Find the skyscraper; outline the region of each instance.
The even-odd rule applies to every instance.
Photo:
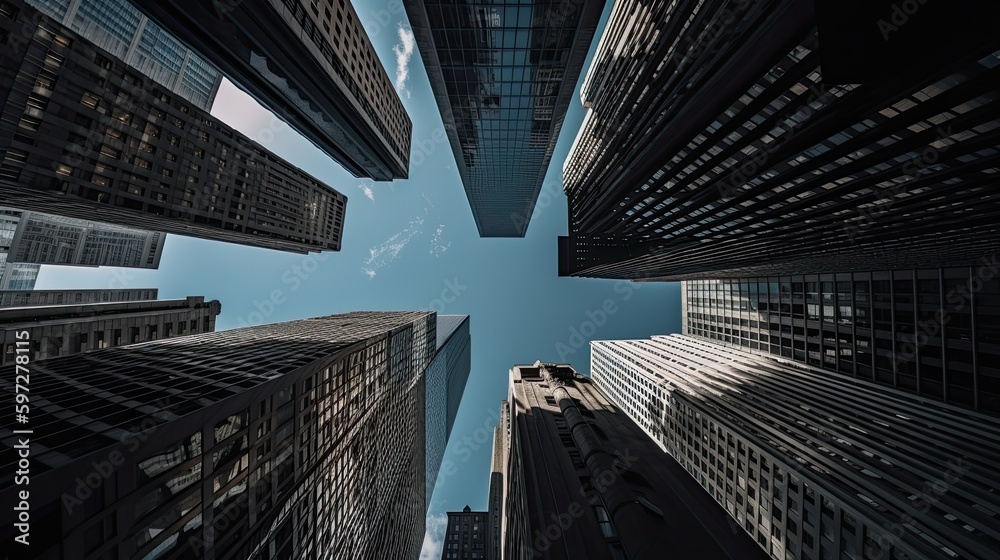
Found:
[[[0,290],[0,307],[16,307],[46,305],[77,304],[108,302],[116,302],[156,300],[158,295],[158,288],[136,288],[134,289],[95,289],[73,290]]]
[[[750,277],[682,282],[683,333],[753,352],[769,353],[818,367],[838,375],[869,381],[995,415],[1000,415],[1000,266],[991,258],[984,258],[977,266],[774,277]]]
[[[70,303],[13,307],[0,307],[0,337],[4,350],[0,360],[0,364],[11,365],[17,357],[18,340],[27,340],[32,360],[40,360],[170,337],[215,331],[216,318],[221,311],[220,301],[214,300],[206,302],[202,296],[190,296],[184,299],[89,303],[83,304]]]
[[[426,420],[425,424],[426,466],[426,503],[430,508],[431,498],[445,451],[471,369],[471,344],[470,319],[468,315],[436,315],[436,353],[426,371]]]
[[[498,424],[494,430],[494,439],[491,457],[488,502],[488,515],[487,519],[488,529],[486,549],[486,560],[502,560],[505,530],[504,513],[505,485],[510,448],[509,443],[510,436],[509,431],[511,425],[509,417],[511,407],[505,399],[501,404],[499,413]]]
[[[993,558],[1000,542],[1000,499],[995,492],[1000,420],[863,381],[835,376],[817,368],[771,355],[754,354],[681,334],[642,340],[592,342],[592,374],[595,384],[703,487],[774,560],[831,558]]]
[[[564,166],[564,186],[569,208],[568,236],[559,240],[559,275],[636,279],[684,279],[958,265],[971,266],[1000,241],[998,195],[992,187],[999,168],[1000,121],[994,101],[1000,81],[1000,45],[994,32],[987,43],[938,36],[932,24],[923,42],[950,56],[921,62],[917,72],[892,72],[913,62],[886,69],[880,82],[839,84],[827,77],[825,61],[838,59],[837,45],[817,29],[812,2],[651,2],[629,0],[616,2],[580,95],[588,112]],[[998,6],[979,2],[982,9],[963,12],[964,17],[992,19]],[[961,9],[952,3],[929,7],[920,18],[939,12],[952,16]],[[864,2],[815,2],[846,11]]]
[[[0,290],[33,290],[40,269],[40,265],[34,264],[30,264],[7,262],[7,254],[4,252],[0,252]]]
[[[404,4],[433,90],[480,235],[484,237],[524,237],[571,98],[603,9],[603,0],[528,1],[517,4],[475,5],[449,0],[405,0]]]
[[[0,90],[8,91],[0,124],[0,194],[5,204],[23,209],[144,229],[298,252],[340,249],[345,197],[199,109],[170,94],[85,39],[18,0],[6,1],[11,17],[0,17],[0,26],[12,39],[0,46]]]
[[[141,13],[127,0],[27,0],[30,5],[63,24],[138,71],[206,112],[210,110],[223,76],[199,55],[183,45],[174,36],[151,21]]]
[[[424,372],[435,351],[434,313],[402,312],[358,312],[163,340],[31,363],[31,389],[35,403],[21,428],[31,428],[31,553],[78,560],[94,554],[107,557],[235,559],[294,558],[416,558],[424,536]],[[15,504],[16,441],[4,426],[0,498]],[[8,544],[15,529],[5,512],[0,535]],[[13,395],[13,366],[0,382]]]
[[[136,6],[218,67],[231,80],[355,175],[384,180],[408,177],[412,124],[351,3],[340,0],[222,0],[211,4],[196,0],[161,2],[156,0],[135,0]]]
[[[467,504],[462,512],[447,512],[448,523],[442,550],[441,560],[481,560],[486,558],[485,553],[487,538],[487,512],[473,512]]]
[[[674,460],[663,454],[631,419],[618,411],[589,379],[575,372],[571,366],[539,363],[514,366],[510,373],[507,422],[507,451],[502,519],[505,559],[587,560],[660,560],[666,556],[681,558],[748,560],[765,557],[743,533],[729,523],[726,513],[708,497]]]
[[[158,232],[152,232],[90,221],[0,207],[0,213],[17,220],[17,227],[10,236],[0,235],[0,251],[6,251],[10,262],[24,263],[92,266],[110,266],[158,269],[166,235]]]

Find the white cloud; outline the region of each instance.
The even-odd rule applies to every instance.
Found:
[[[369,199],[374,202],[374,192],[372,188],[369,184],[362,183],[358,185],[358,188],[362,190],[363,194]]]
[[[412,31],[399,24],[397,28],[399,41],[393,48],[396,58],[396,76],[395,87],[398,94],[409,96],[409,90],[405,88],[409,73],[409,64],[415,48],[415,39]]]
[[[433,256],[437,257],[448,250],[451,245],[451,241],[443,242],[443,231],[445,226],[442,223],[437,229],[434,234],[431,241],[431,248],[429,252]]]
[[[364,261],[363,273],[373,278],[379,269],[389,265],[393,261],[397,259],[402,251],[410,242],[413,238],[422,233],[421,227],[425,219],[421,216],[410,222],[406,228],[390,237],[382,243],[369,249],[369,258]]]
[[[428,516],[426,520],[426,531],[420,556],[420,560],[439,560],[441,557],[448,519],[447,515]]]

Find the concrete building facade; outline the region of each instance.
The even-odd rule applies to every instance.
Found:
[[[487,528],[487,512],[473,511],[468,505],[460,512],[447,512],[448,523],[442,550],[441,560],[481,560],[486,558]]]
[[[993,558],[1000,542],[999,500],[994,490],[1000,440],[1000,420],[860,380],[833,375],[821,369],[769,354],[756,354],[685,335],[669,335],[645,340],[593,341],[591,375],[616,406],[641,426],[649,439],[684,468],[706,497],[711,496],[774,560],[862,558],[879,559]]]
[[[135,289],[104,289],[82,290],[0,290],[0,307],[15,307],[51,305],[97,303],[104,302],[124,302],[133,301],[156,300],[158,295],[158,288],[137,288]]]

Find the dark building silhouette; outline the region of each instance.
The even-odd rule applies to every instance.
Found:
[[[31,429],[31,557],[62,558],[264,559],[293,558],[417,558],[424,535],[424,372],[435,351],[435,314],[416,312],[358,312],[157,341],[74,356],[31,362],[32,405],[28,422],[18,427]],[[0,429],[0,499],[15,504],[16,441],[6,427]],[[24,545],[14,543],[13,511],[6,507],[0,532],[6,552]],[[0,381],[4,394],[14,394],[14,367],[8,365]]]
[[[214,331],[217,316],[221,313],[221,303],[216,300],[206,302],[202,296],[190,296],[183,299],[161,300],[152,299],[111,302],[46,304],[16,307],[0,307],[0,338],[4,351],[0,358],[0,363],[6,366],[15,362],[18,348],[28,348],[32,360],[39,360],[172,337]],[[18,333],[28,332],[27,338]]]
[[[573,560],[584,558],[591,560],[661,560],[666,557],[679,558],[750,560],[766,557],[680,466],[644,434],[642,429],[609,402],[605,394],[586,377],[576,373],[571,366],[539,363],[516,366],[511,370],[507,414],[500,417],[510,423],[497,429],[506,432],[507,460],[504,468],[502,525],[503,555],[504,560]]]
[[[433,90],[480,235],[484,237],[524,237],[568,107],[605,3],[601,0],[532,1],[505,5],[475,5],[449,0],[405,0],[404,4]]]
[[[775,560],[842,558],[887,559],[994,558],[1000,542],[1000,498],[995,491],[1000,437],[1000,420],[858,379],[850,379],[770,354],[756,354],[682,334],[648,339],[592,342],[592,378],[616,407],[635,421],[664,452],[678,461],[706,498],[711,497]]]
[[[448,524],[443,545],[441,560],[481,560],[487,557],[485,552],[487,539],[487,512],[474,512],[468,505],[460,512],[447,512]]]
[[[830,81],[823,60],[838,58],[837,43],[818,31],[812,2],[718,2],[619,2],[615,6],[581,91],[586,117],[563,169],[569,212],[568,236],[559,240],[559,275],[635,279],[676,279],[812,273],[973,264],[1000,240],[996,174],[1000,169],[1000,114],[995,100],[1000,82],[1000,39],[963,42],[958,50],[944,37],[928,32],[923,41],[934,50],[944,41],[948,58],[918,58],[919,72],[881,71],[882,80],[867,83]],[[997,3],[979,3],[984,11],[963,11],[953,4],[925,8],[994,22]],[[834,10],[858,6],[859,2],[816,2]]]
[[[174,96],[75,33],[18,0],[5,0],[0,25],[8,39],[0,47],[0,91],[5,91],[0,122],[0,196],[5,204],[22,209],[137,228],[304,253],[340,248],[346,197],[185,101]]]
[[[351,2],[328,0],[222,0],[217,2],[137,0],[134,5],[216,66],[222,73],[355,175],[384,180],[408,177],[412,124]]]
[[[862,379],[1000,416],[1000,264],[986,258],[979,266],[776,277],[751,277],[683,282],[683,333],[746,350],[775,354],[857,379]]]

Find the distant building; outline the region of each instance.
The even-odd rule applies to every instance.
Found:
[[[677,558],[748,560],[766,557],[746,535],[730,523],[725,511],[711,500],[675,460],[664,454],[631,419],[610,403],[602,391],[568,365],[538,363],[514,366],[510,373],[509,414],[501,416],[510,424],[499,429],[508,431],[502,519],[505,560],[580,560],[663,560],[665,554]]]
[[[1000,415],[1000,271],[996,262],[986,258],[977,266],[770,277],[747,277],[682,282],[682,333],[756,353],[768,353],[805,363],[848,378],[864,380],[995,415]]]
[[[447,512],[448,524],[443,545],[441,560],[480,560],[486,558],[485,553],[487,538],[487,512],[473,512],[468,505],[460,512]]]
[[[221,311],[221,304],[216,300],[206,302],[202,296],[191,296],[184,299],[131,301],[76,304],[37,305],[17,307],[0,307],[0,336],[4,349],[0,364],[11,364],[15,358],[18,339],[30,341],[31,360],[41,360],[141,342],[214,331],[216,319]],[[27,339],[16,337],[21,330],[29,333]]]
[[[824,7],[851,23],[850,11],[875,5],[891,15],[898,2],[658,2],[623,0],[615,3],[580,93],[587,114],[563,167],[564,190],[568,198],[568,235],[559,239],[559,274],[564,276],[673,280],[972,265],[1000,243],[1000,193],[993,189],[1000,167],[995,156],[1000,121],[994,109],[1000,61],[999,4],[979,2],[920,3],[920,20],[931,22],[917,42],[928,59],[903,50],[901,63],[887,66],[875,82],[833,81],[826,71],[846,49],[857,52],[857,38],[846,32],[840,45],[817,28],[816,10]],[[986,42],[981,33],[940,36],[935,15],[993,22]],[[876,44],[896,43],[882,38],[876,19],[866,21]],[[920,60],[914,72],[892,72]]]
[[[471,369],[471,344],[470,319],[468,315],[436,315],[436,354],[426,371],[426,397],[425,401],[426,415],[425,429],[426,461],[426,503],[430,508],[432,495],[450,435]]]
[[[33,289],[40,270],[40,265],[8,262],[6,253],[0,252],[0,290],[31,290]]]
[[[509,453],[510,406],[507,400],[501,402],[498,424],[494,430],[494,438],[491,458],[488,501],[488,516],[487,520],[488,528],[486,555],[487,560],[503,560],[504,526],[504,499]]]
[[[435,352],[435,317],[426,312],[358,312],[154,341],[63,358],[31,361],[31,388],[47,400],[33,400],[28,425],[31,429],[31,557],[82,560],[92,558],[198,558],[206,560],[325,559],[417,559],[425,534],[423,414],[424,372]],[[0,502],[15,503],[16,441],[6,427],[0,429]],[[5,512],[0,530],[1,542],[10,543],[16,530]],[[14,367],[7,365],[0,384],[13,395]]]
[[[8,206],[83,220],[93,220],[129,227],[303,253],[339,249],[347,198],[181,98],[172,95],[108,53],[19,0],[4,0],[14,18],[0,17],[0,29],[14,38],[0,46],[0,90],[9,91],[1,106],[5,117],[0,123],[0,197]]]
[[[210,110],[222,79],[220,72],[197,54],[179,42],[177,38],[142,15],[129,0],[27,0],[29,4],[71,29],[148,77],[206,112]]]
[[[17,226],[6,247],[4,239],[0,238],[0,250],[6,250],[8,261],[22,263],[90,266],[110,266],[154,269],[158,268],[166,236],[164,233],[146,231],[109,224],[0,207],[0,212],[17,219]]]
[[[916,558],[993,558],[1000,543],[1000,498],[995,491],[1000,429],[998,419],[826,371],[769,354],[756,354],[685,335],[672,335],[643,340],[597,341],[592,343],[592,378],[619,410],[634,420],[660,449],[680,463],[705,498],[713,498],[774,560],[840,558],[893,559]]]
[[[581,0],[528,1],[517,4],[471,4],[455,1],[405,0],[404,5],[435,96],[478,231],[482,237],[524,237],[575,88],[604,7],[604,0]]]
[[[135,6],[216,65],[228,78],[355,175],[382,181],[408,177],[412,124],[351,2],[328,0],[247,0],[207,3],[200,0],[134,0]]]
[[[104,289],[68,290],[0,290],[0,307],[15,307],[47,305],[80,304],[156,300],[158,295],[158,288],[138,288],[136,289]]]

